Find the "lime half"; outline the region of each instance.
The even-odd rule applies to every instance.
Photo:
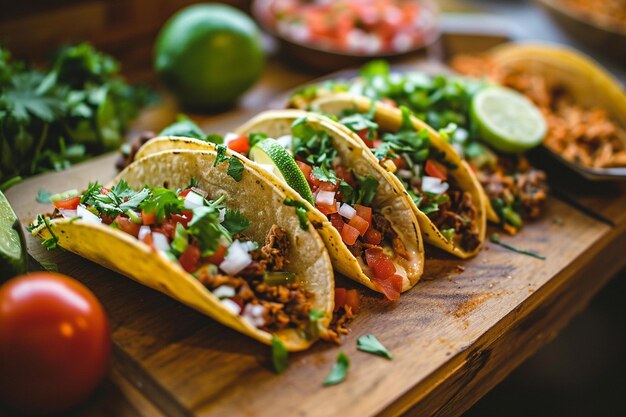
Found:
[[[521,152],[536,146],[541,143],[546,133],[546,124],[540,111],[528,98],[513,90],[501,87],[489,87],[480,91],[474,96],[471,106],[471,117],[476,124],[482,139],[500,152],[514,153]]]
[[[304,175],[290,154],[274,139],[268,138],[256,144],[249,152],[249,158],[259,164],[273,166],[272,173],[281,180],[286,183],[306,200],[313,204],[313,196],[307,181]]]
[[[0,191],[0,276],[3,280],[22,273],[26,272],[26,248],[20,224],[17,220],[17,217],[3,193]]]

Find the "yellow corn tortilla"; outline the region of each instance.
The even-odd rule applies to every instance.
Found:
[[[477,210],[476,223],[481,244],[472,251],[467,251],[455,245],[453,241],[446,239],[428,217],[420,211],[410,198],[407,198],[418,220],[425,241],[439,248],[460,258],[468,258],[476,255],[480,250],[484,241],[486,232],[486,218],[488,199],[477,178],[473,171],[448,142],[443,139],[433,128],[411,115],[411,122],[417,131],[426,130],[429,136],[431,146],[444,153],[446,162],[455,165],[457,169],[449,171],[449,176],[461,190],[469,192]],[[402,113],[399,109],[377,102],[373,103],[368,98],[346,94],[339,94],[320,98],[311,103],[311,109],[327,114],[339,115],[346,110],[355,109],[360,112],[368,113],[375,104],[374,119],[382,131],[396,132],[402,127]],[[386,172],[389,181],[404,190],[403,183],[391,172]],[[344,132],[352,137],[354,141],[360,141],[359,137],[347,127],[340,125]],[[368,151],[372,158],[378,163],[377,159]]]
[[[392,259],[398,268],[398,274],[403,277],[402,292],[412,288],[419,280],[423,272],[424,260],[424,250],[418,222],[412,209],[410,200],[403,187],[398,188],[396,184],[389,181],[387,173],[379,165],[371,153],[360,143],[356,142],[343,132],[339,125],[320,115],[294,110],[282,110],[262,113],[235,131],[239,134],[259,132],[267,133],[270,137],[279,137],[290,132],[291,124],[300,117],[306,116],[309,124],[316,129],[325,129],[333,138],[333,142],[349,168],[353,167],[359,175],[373,175],[380,183],[378,192],[372,204],[389,221],[406,248],[410,258],[407,262],[397,259]],[[378,292],[382,292],[372,278],[372,272],[362,260],[355,257],[343,243],[341,236],[324,215],[303,199],[297,197],[307,206],[309,220],[314,223],[326,245],[335,268],[344,275]],[[136,158],[141,158],[152,153],[168,149],[215,149],[216,145],[193,138],[171,137],[159,137],[149,141],[139,149]],[[286,187],[279,179],[248,159],[242,157],[249,166],[253,167],[262,175]],[[299,195],[289,188],[295,197]],[[229,150],[226,155],[233,155]]]
[[[209,150],[198,151],[183,150],[158,152],[136,161],[115,177],[114,184],[123,179],[133,188],[137,189],[145,185],[175,189],[184,188],[192,177],[198,181],[198,187],[208,192],[212,200],[226,194],[225,205],[231,209],[238,210],[251,221],[251,225],[244,233],[247,238],[263,243],[271,227],[275,224],[288,232],[291,243],[286,270],[295,273],[298,281],[303,283],[306,289],[314,293],[312,308],[322,311],[324,316],[318,321],[320,335],[325,332],[332,318],[334,303],[334,278],[330,259],[318,232],[310,224],[307,230],[303,230],[293,208],[283,204],[286,197],[292,197],[293,192],[277,184],[246,164],[239,183],[227,174],[228,163],[221,163],[213,168],[216,152]],[[271,344],[273,335],[257,328],[229,310],[206,288],[179,265],[132,236],[105,225],[91,223],[81,220],[53,219],[51,227],[61,247],[127,276],[142,284],[161,292],[238,331],[266,344]],[[283,341],[288,351],[306,350],[318,336],[309,339],[295,329],[287,329],[273,334]],[[34,236],[44,239],[51,237],[47,228],[42,227],[33,231]]]

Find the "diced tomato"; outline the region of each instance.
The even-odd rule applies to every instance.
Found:
[[[191,190],[191,188],[187,188],[189,189],[186,189],[182,191],[178,194],[180,198],[181,197],[184,198],[188,195]]]
[[[309,165],[301,161],[295,161],[302,172],[304,174],[305,178],[309,178],[310,176],[312,171],[312,167]]]
[[[75,196],[77,197],[72,197],[58,201],[52,202],[55,207],[60,209],[75,210],[79,204],[81,199],[81,196]]]
[[[361,217],[359,215],[355,214],[349,222],[349,225],[353,227],[359,231],[360,236],[364,236],[368,228],[370,223],[365,220]]]
[[[370,227],[365,234],[364,237],[365,242],[371,244],[375,245],[379,245],[381,242],[383,237],[381,232],[380,232],[373,227]]]
[[[353,289],[351,290],[347,290],[346,293],[346,298],[345,305],[349,306],[354,314],[358,313],[360,309],[360,299],[357,290]]]
[[[153,243],[153,238],[151,233],[146,235],[145,235],[142,240],[144,243],[150,246],[154,249],[155,249]]]
[[[184,214],[171,214],[171,216],[170,220],[174,225],[175,227],[176,223],[181,223],[184,228],[187,228],[187,226],[191,218]]]
[[[368,135],[370,131],[370,129],[366,128],[356,132],[357,134],[368,148],[373,148],[374,144],[373,140],[368,137]]]
[[[142,209],[142,214],[141,216],[143,225],[151,225],[156,223],[156,213],[157,212],[153,211],[149,213]]]
[[[138,235],[139,231],[141,225],[132,222],[129,218],[118,215],[114,221],[117,225],[119,229],[135,237],[139,236]]]
[[[448,173],[446,167],[442,164],[434,160],[430,159],[425,162],[425,171],[429,176],[437,178],[443,181],[447,180]]]
[[[369,207],[357,204],[356,203],[354,207],[356,211],[356,214],[362,218],[370,224],[372,223],[372,209]]]
[[[334,184],[330,182],[320,182],[318,189],[321,190],[330,191],[334,192],[337,190],[338,186],[338,184]]]
[[[405,169],[407,168],[407,164],[405,159],[403,157],[399,156],[395,158],[390,158],[391,162],[393,162],[397,169]]]
[[[349,224],[344,224],[344,225],[341,231],[341,234],[343,242],[347,245],[353,245],[356,241],[359,236],[359,230]]]
[[[316,208],[326,215],[338,212],[334,191],[329,191],[320,189],[317,194],[315,200],[315,204]],[[328,184],[327,182],[322,184]]]
[[[190,273],[196,271],[198,267],[198,263],[200,258],[200,249],[195,245],[189,244],[185,250],[179,258],[179,262],[184,270]]]
[[[330,215],[330,220],[333,226],[340,232],[342,231],[344,224],[344,223],[343,219],[341,215],[337,213],[334,213]]]
[[[233,140],[228,143],[228,148],[236,152],[246,155],[250,149],[249,139],[248,139],[247,135],[241,135],[241,136]]]
[[[335,203],[329,205],[323,204],[316,204],[316,208],[324,214],[327,215],[332,214],[337,212],[338,210]]]
[[[174,236],[175,230],[175,226],[176,224],[169,220],[164,220],[160,228],[156,228],[153,230],[154,232],[158,231],[162,233],[171,240]]]
[[[358,184],[357,183],[352,173],[349,169],[342,166],[339,166],[335,167],[335,172],[337,177],[340,178],[350,185],[350,186],[354,187]],[[339,184],[337,184],[338,188]]]
[[[381,247],[367,248],[365,252],[366,258],[366,262],[372,271],[373,275],[372,279],[381,289],[388,299],[393,300],[398,299],[402,288],[402,277],[396,274],[396,269],[393,263],[384,253]]]
[[[347,294],[346,295],[347,292],[345,288],[337,288],[336,286],[335,291],[335,300],[334,311],[336,312],[346,304]]]
[[[103,214],[99,216],[101,218],[103,223],[108,225],[112,223],[114,220],[115,219],[111,217]]]
[[[222,263],[224,259],[227,252],[227,248],[224,246],[220,245],[216,250],[212,256],[211,254],[208,258],[207,256],[207,261],[215,265],[218,265]]]
[[[318,188],[321,182],[320,181],[313,173],[309,174],[309,175],[307,180],[312,189],[314,190]]]

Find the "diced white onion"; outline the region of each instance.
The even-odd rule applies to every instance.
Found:
[[[219,214],[218,217],[218,222],[221,223],[224,221],[225,217],[226,210],[225,208],[222,208],[218,209]]]
[[[342,216],[348,219],[352,219],[355,214],[356,214],[356,210],[352,207],[350,205],[343,203],[345,204],[342,204],[338,212]]]
[[[247,246],[236,240],[231,245],[228,250],[227,254],[223,261],[218,267],[230,275],[235,275],[247,267],[252,261],[251,255],[249,255]]]
[[[227,298],[220,300],[223,306],[225,307],[234,314],[239,315],[241,311],[241,307],[235,302]]]
[[[231,142],[240,137],[241,136],[237,134],[232,132],[228,132],[224,137],[224,145],[228,145]]]
[[[335,192],[331,191],[324,190],[320,190],[317,194],[317,195],[315,199],[316,203],[319,204],[328,206],[332,206],[334,204]]]
[[[291,135],[285,135],[276,139],[277,142],[285,149],[291,154],[292,154],[292,150],[293,138]]]
[[[95,223],[101,223],[102,221],[100,218],[87,209],[84,205],[81,204],[77,206],[76,215],[85,221]]]
[[[168,251],[170,247],[167,237],[163,234],[159,232],[156,232],[152,233],[153,244],[157,250],[164,251]]]
[[[151,230],[150,226],[144,225],[142,225],[139,230],[138,235],[138,240],[143,240],[147,235],[151,234]]]
[[[253,241],[247,241],[243,242],[239,242],[244,249],[249,252],[254,250],[257,248],[257,244]]]
[[[422,179],[422,191],[435,194],[441,194],[445,192],[449,187],[448,183],[444,182],[440,179],[435,177],[425,176]]]
[[[270,174],[274,174],[274,172],[275,166],[272,164],[265,164],[259,163],[258,165],[264,170],[270,173]]]
[[[243,318],[255,327],[262,327],[265,323],[263,316],[265,309],[262,305],[258,304],[254,304],[248,303],[244,308],[242,315]]]
[[[413,173],[409,170],[404,169],[400,169],[399,171],[398,169],[397,175],[401,177],[401,178],[410,179],[413,175]]]
[[[236,294],[235,288],[232,287],[227,285],[221,285],[213,290],[212,293],[217,297],[221,299],[226,298],[231,298],[235,296]]]
[[[204,205],[204,198],[200,194],[193,192],[195,191],[191,191],[185,196],[184,206],[186,209],[191,210]]]
[[[63,217],[66,218],[72,218],[77,216],[77,210],[59,208],[58,210]]]
[[[419,176],[420,174],[420,165],[416,164],[415,164],[413,168],[413,173],[414,171],[415,176]]]

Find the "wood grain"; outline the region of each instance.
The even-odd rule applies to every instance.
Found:
[[[605,262],[615,269],[623,263],[616,254],[615,248],[624,238],[624,228],[612,228],[588,217],[557,200],[552,199],[542,220],[525,228],[521,234],[509,240],[511,244],[534,249],[547,256],[546,262],[516,254],[491,244],[475,259],[463,263],[429,248],[424,280],[395,303],[387,302],[374,293],[361,289],[363,310],[352,325],[352,331],[342,347],[319,344],[307,352],[291,356],[289,372],[277,376],[270,370],[268,349],[155,292],[145,288],[121,276],[66,252],[48,252],[29,237],[29,252],[39,261],[57,263],[59,270],[74,276],[90,287],[103,302],[111,320],[119,365],[128,379],[168,415],[252,415],[256,416],[275,415],[278,410],[290,410],[292,415],[396,415],[408,410],[422,414],[457,415],[554,334],[610,276],[612,268],[597,268],[597,262]],[[54,191],[83,186],[87,180],[106,180],[113,176],[112,156],[106,156],[64,172],[29,180],[10,190],[8,196],[22,220],[46,208],[33,202],[37,189],[42,188]],[[326,389],[321,386],[340,348],[349,355],[352,363],[347,382]],[[394,354],[394,361],[388,361],[356,351],[355,339],[365,333],[374,333]],[[594,281],[584,277],[594,271]],[[352,285],[339,279],[339,285]],[[557,295],[570,294],[562,299]]]

